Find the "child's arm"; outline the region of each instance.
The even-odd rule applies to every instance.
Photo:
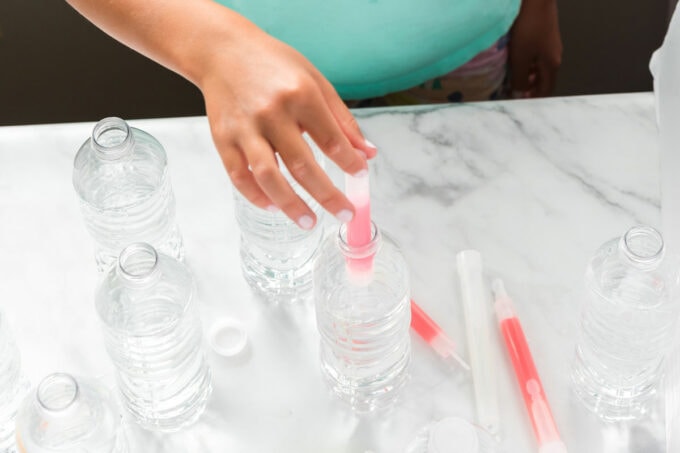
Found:
[[[350,202],[332,183],[324,171],[319,167],[301,136],[301,131],[306,131],[332,160],[348,173],[354,174],[366,167],[364,156],[374,157],[376,148],[365,141],[353,117],[328,81],[297,51],[268,35],[242,16],[210,0],[67,0],[73,7],[107,33],[134,49],[185,77],[202,91],[214,141],[232,182],[251,201],[260,207],[277,206],[298,224],[305,215],[314,220],[314,213],[294,192],[278,169],[274,152],[278,152],[295,178],[330,213],[337,214],[344,210],[355,211]]]
[[[522,0],[520,11],[511,31],[509,53],[512,91],[531,97],[546,96],[553,91],[558,69],[561,63],[562,51],[562,45],[559,28],[556,0]]]

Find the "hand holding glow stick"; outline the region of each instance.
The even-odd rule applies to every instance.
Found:
[[[502,280],[497,279],[492,282],[492,288],[495,298],[494,307],[503,338],[514,369],[539,447],[539,453],[567,453],[566,447],[560,438],[539,377],[536,369],[522,328],[517,317],[511,300],[506,293]]]
[[[438,325],[414,302],[416,301],[411,300],[411,328],[432,347],[439,356],[446,360],[454,359],[466,370],[470,369],[469,365],[456,353],[456,348],[454,343]]]

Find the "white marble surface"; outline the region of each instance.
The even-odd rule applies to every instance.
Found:
[[[608,426],[600,423],[572,400],[567,377],[581,296],[582,275],[589,255],[603,242],[639,222],[659,226],[657,137],[651,93],[409,109],[357,111],[364,133],[381,149],[372,166],[374,220],[401,243],[412,272],[413,297],[439,322],[467,355],[455,266],[455,253],[468,247],[481,250],[489,275],[502,277],[515,301],[558,425],[571,453],[631,452],[662,453],[662,422],[656,417],[634,425]],[[250,342],[247,354],[232,362],[211,354],[215,389],[207,412],[195,427],[173,436],[153,435],[129,428],[137,452],[401,452],[425,423],[451,415],[474,418],[470,376],[450,374],[417,337],[413,337],[412,379],[399,405],[390,413],[360,419],[332,399],[322,383],[317,360],[318,340],[311,306],[288,309],[269,306],[254,298],[241,278],[238,262],[238,231],[233,217],[230,185],[212,144],[205,117],[130,121],[158,138],[166,147],[189,263],[197,278],[206,329],[217,315],[240,318],[248,330]],[[27,374],[33,382],[56,370],[95,376],[112,373],[93,308],[93,292],[97,282],[91,241],[84,228],[71,182],[72,159],[97,119],[90,123],[0,128],[0,305],[13,323]],[[500,355],[499,370],[503,450],[512,453],[537,451],[507,357]]]

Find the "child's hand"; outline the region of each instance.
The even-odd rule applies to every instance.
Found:
[[[206,102],[206,107],[214,141],[231,180],[239,191],[253,203],[263,208],[276,206],[303,228],[311,228],[314,221],[314,213],[293,190],[278,168],[275,153],[279,154],[294,178],[328,211],[343,221],[348,221],[354,209],[352,205],[336,187],[315,160],[301,133],[305,130],[326,154],[347,173],[354,174],[366,168],[365,155],[372,157],[376,152],[365,141],[353,117],[328,81],[300,54],[292,48],[254,27],[246,29],[237,42],[213,40],[211,52],[213,56],[206,61],[198,81]]]
[[[245,18],[211,0],[72,0],[68,2],[109,34],[188,79],[200,88],[204,96],[214,142],[230,177],[238,190],[253,203],[261,207],[281,210],[304,229],[315,225],[315,215],[295,192],[279,170],[276,153],[282,158],[291,174],[321,206],[344,222],[351,220],[354,207],[316,162],[310,149],[301,136],[306,131],[327,156],[346,172],[353,174],[366,168],[365,158],[375,156],[376,148],[364,139],[355,120],[329,82],[297,51],[266,34]]]
[[[509,45],[509,59],[511,75],[511,86],[513,93],[517,93],[524,97],[538,97],[550,95],[554,88],[558,69],[561,63],[562,51],[562,44],[559,29],[556,0],[523,0],[519,14],[512,28]]]

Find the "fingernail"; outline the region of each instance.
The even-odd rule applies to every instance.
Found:
[[[376,145],[372,143],[372,142],[367,139],[364,139],[365,143],[366,146],[375,150],[377,150],[377,149]]]
[[[266,210],[272,213],[276,213],[280,211],[280,210],[277,206],[272,204],[266,207]]]
[[[360,178],[368,176],[368,169],[363,169],[354,174],[352,176],[356,178]]]
[[[300,227],[301,228],[305,230],[309,230],[313,228],[314,224],[314,220],[308,215],[303,215],[298,219],[297,223]]]
[[[340,211],[335,215],[336,219],[342,223],[347,223],[351,221],[354,215],[353,214],[350,210],[346,209],[343,209]]]

